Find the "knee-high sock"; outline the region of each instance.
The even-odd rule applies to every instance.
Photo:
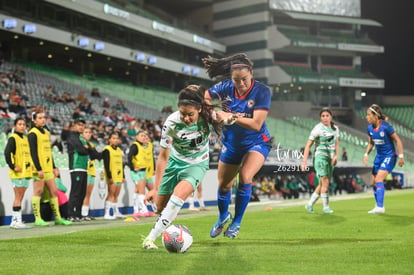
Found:
[[[229,205],[231,201],[231,190],[224,191],[220,190],[218,190],[218,196],[217,194],[218,200],[219,217],[222,221],[227,216]]]
[[[189,209],[195,208],[194,201],[195,203],[194,196],[190,197],[188,199],[189,206]]]
[[[178,197],[174,195],[172,195],[169,201],[164,209],[161,213],[152,229],[147,238],[152,240],[156,240],[167,228],[171,223],[177,216],[184,203],[184,201]]]
[[[376,185],[376,194],[377,206],[380,207],[384,207],[384,193],[385,195],[384,183],[382,182],[377,182]]]
[[[329,208],[329,198],[328,193],[321,193],[321,196],[323,204],[323,208],[325,209]]]
[[[112,207],[112,202],[107,200],[106,202],[105,200],[105,213],[104,215],[108,216],[110,215],[110,211]]]
[[[148,209],[144,202],[145,198],[145,195],[143,194],[138,194],[137,197],[137,201],[138,211],[142,213],[148,212]]]
[[[40,208],[40,197],[38,196],[32,196],[32,206],[35,218],[36,221],[42,219],[41,217]]]
[[[234,223],[240,224],[244,213],[250,200],[250,199],[252,192],[252,187],[251,183],[249,183],[244,185],[240,184],[239,184],[236,195],[235,210],[235,215],[233,220],[233,224]]]
[[[89,206],[85,205],[82,205],[81,211],[81,215],[84,216],[88,216],[89,214]]]
[[[376,204],[376,206],[378,206],[377,191],[377,189],[375,185],[373,188],[374,196]]]
[[[55,220],[60,220],[61,218],[60,212],[59,208],[58,199],[57,197],[53,197],[52,199],[51,197],[49,203],[53,212],[55,216]]]
[[[205,208],[205,205],[203,197],[201,197],[197,199],[199,203],[200,208]]]
[[[319,198],[319,194],[318,194],[314,192],[313,192],[310,199],[308,203],[308,205],[313,206],[318,199]]]

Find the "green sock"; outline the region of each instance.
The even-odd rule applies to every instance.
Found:
[[[50,198],[50,201],[49,202],[52,210],[55,216],[55,220],[60,220],[61,218],[60,212],[59,209],[58,201],[57,197],[53,197],[55,198]]]
[[[40,207],[40,199],[42,199],[38,196],[32,196],[32,206],[35,218],[35,221],[41,220]]]

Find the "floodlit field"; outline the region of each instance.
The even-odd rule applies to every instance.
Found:
[[[289,274],[412,274],[414,270],[414,190],[388,191],[385,200],[387,213],[383,215],[368,215],[367,213],[374,205],[373,198],[367,194],[341,196],[332,199],[330,207],[336,211],[333,215],[321,214],[322,205],[315,205],[315,214],[308,214],[303,207],[305,201],[272,201],[260,203],[251,203],[244,219],[239,237],[233,240],[220,236],[214,240],[209,237],[210,226],[215,222],[217,213],[215,208],[208,212],[192,213],[184,209],[175,223],[182,223],[189,227],[194,237],[194,244],[186,254],[170,254],[162,247],[161,240],[156,241],[161,249],[149,251],[141,249],[141,238],[149,232],[156,218],[144,218],[137,222],[109,221],[99,220],[81,223],[68,227],[51,226],[47,228],[36,228],[20,231],[10,229],[5,226],[0,228],[0,274],[274,274],[278,273]]]

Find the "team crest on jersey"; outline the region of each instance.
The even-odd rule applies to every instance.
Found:
[[[384,132],[382,130],[380,133],[381,138],[382,137],[384,137]]]
[[[248,108],[252,108],[255,104],[255,101],[253,100],[248,100],[247,105]]]

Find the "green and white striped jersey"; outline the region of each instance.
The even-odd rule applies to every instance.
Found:
[[[310,140],[314,141],[315,145],[315,151],[314,156],[323,156],[331,158],[335,157],[335,143],[339,136],[339,129],[335,124],[336,130],[326,126],[322,123],[318,123],[313,129],[310,134],[309,139]]]
[[[210,128],[207,132],[204,127],[204,122],[200,116],[199,119],[196,123],[188,126],[180,119],[179,111],[176,111],[169,116],[163,125],[160,144],[161,147],[171,149],[169,156],[177,161],[181,161],[190,164],[194,164],[210,160],[209,159],[209,144]]]

